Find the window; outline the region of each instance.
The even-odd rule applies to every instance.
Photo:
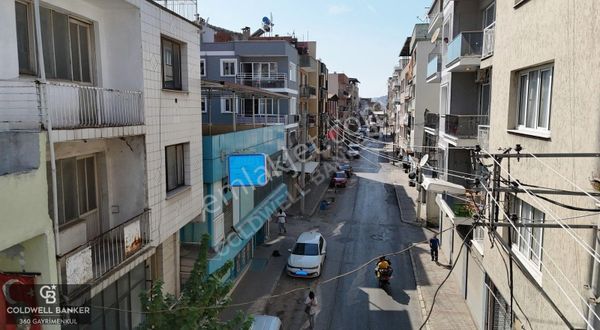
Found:
[[[166,168],[167,188],[167,192],[172,191],[180,187],[185,185],[185,165],[184,160],[185,144],[176,144],[178,145],[167,146],[165,150],[166,156]]]
[[[237,72],[236,73],[237,60],[235,59],[222,59],[220,60],[221,64],[221,76],[230,77],[235,76]]]
[[[241,67],[242,73],[250,74],[254,77],[266,78],[273,77],[277,74],[277,63],[273,62],[245,62],[241,63]]]
[[[518,75],[519,79],[518,84],[518,129],[528,130],[527,129],[550,131],[549,125],[551,106],[552,84],[553,66],[545,66],[519,72]]]
[[[59,225],[65,224],[71,221],[80,219],[84,215],[97,209],[97,184],[95,162],[95,156],[79,157],[75,157],[57,160],[56,165],[58,204],[58,221]],[[50,210],[52,207],[52,198],[49,198]],[[50,194],[52,189],[48,189]],[[51,209],[50,214],[54,214]]]
[[[543,228],[539,227],[518,227],[518,233],[513,229],[513,248],[528,260],[535,266],[537,271],[539,271],[541,266],[541,259],[543,232]],[[509,199],[510,201],[511,213],[517,215],[519,223],[526,225],[530,224],[543,223],[545,217],[544,213],[527,203],[511,195]]]
[[[17,44],[19,67],[19,73],[35,75],[35,58],[34,54],[32,14],[29,5],[21,2],[15,2],[15,12],[17,32]]]
[[[289,101],[289,114],[292,115],[296,115],[297,113],[297,100],[295,97],[291,97]]]
[[[42,50],[44,57],[45,70],[47,78],[89,83],[92,83],[92,50],[91,25],[62,13],[40,6],[40,21],[42,37]],[[15,8],[17,32],[17,42],[19,66],[19,72],[25,74],[35,74],[35,49],[33,39],[33,20],[30,6],[20,2],[15,2]]]
[[[276,113],[273,99],[259,99],[259,105],[258,110],[259,108],[259,114],[264,115],[275,115]]]
[[[201,75],[202,77],[206,76],[206,61],[205,59],[201,59],[200,67]]]
[[[207,111],[207,99],[204,97],[202,97],[201,102],[201,111],[202,113],[206,113]]]
[[[495,2],[494,2],[488,6],[483,12],[483,27],[484,29],[489,27],[490,26],[494,23],[495,23]]]
[[[289,77],[290,81],[294,81],[294,83],[297,79],[297,73],[296,64],[293,63],[289,63]]]
[[[222,97],[221,100],[221,113],[233,113],[235,109],[236,114],[237,112],[237,99],[233,97]]]
[[[165,89],[182,90],[181,65],[181,44],[170,39],[163,37],[161,39],[161,46],[162,74],[163,88]]]

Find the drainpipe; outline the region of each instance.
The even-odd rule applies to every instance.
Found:
[[[55,241],[55,255],[58,256],[60,249],[60,244],[58,222],[58,204],[57,189],[56,162],[54,144],[52,133],[52,125],[50,117],[47,110],[46,97],[46,78],[42,44],[40,16],[40,0],[34,0],[34,13],[36,45],[36,55],[38,60],[39,82],[41,87],[40,90],[40,104],[42,115],[46,121],[46,125],[50,154],[51,177],[52,183],[53,221]],[[59,283],[60,281],[61,273],[59,269],[58,274]]]
[[[598,293],[598,289],[600,285],[599,272],[600,270],[597,262],[592,257],[592,272],[591,277],[589,281],[589,292],[591,293],[590,297],[593,297],[597,299]],[[594,325],[598,323],[598,321],[595,316],[594,312],[598,313],[597,303],[593,302],[590,302],[590,306],[588,309],[588,324]],[[595,255],[598,255],[599,244],[598,243],[599,238],[598,235],[598,228],[596,228],[594,232],[594,251]],[[588,325],[588,329],[593,329],[595,328]]]

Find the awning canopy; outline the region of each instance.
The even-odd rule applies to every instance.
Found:
[[[318,162],[308,161],[310,162],[305,162],[305,165],[304,172],[308,174],[311,174],[315,172],[319,164]],[[289,168],[289,170],[296,172],[301,172],[302,165],[301,162],[294,162]]]
[[[459,195],[465,193],[465,189],[463,186],[456,184],[443,180],[435,178],[424,177],[421,185],[425,190],[429,192],[442,193],[446,192],[447,193]]]

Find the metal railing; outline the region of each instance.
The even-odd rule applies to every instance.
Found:
[[[478,134],[478,126],[482,124],[487,124],[488,115],[454,115],[446,114],[445,117],[445,133],[452,136],[459,138],[477,138]]]
[[[93,128],[144,125],[144,116],[142,102],[142,92],[138,91],[119,90],[73,84],[54,82],[50,82],[45,85],[48,113],[52,121],[53,128],[60,129]]]
[[[287,88],[287,74],[283,73],[262,74],[246,73],[241,73],[236,75],[236,82],[248,86],[260,88]]]
[[[475,31],[473,32],[463,32],[456,36],[448,46],[447,53],[447,57],[448,65],[458,60],[462,57],[474,56],[481,57],[482,51],[483,36],[483,32],[479,31]]]
[[[308,98],[312,96],[316,96],[316,88],[308,85],[301,85],[299,89],[299,93],[301,98]]]
[[[441,72],[441,67],[442,63],[440,54],[430,54],[431,57],[428,63],[426,75],[427,75],[427,79],[429,79],[438,74]]]
[[[489,56],[493,55],[494,50],[495,36],[495,23],[492,23],[491,25],[484,29],[483,36],[482,57],[483,58],[489,57]]]
[[[439,116],[437,113],[433,113],[427,112],[429,113],[425,113],[425,124],[424,122],[425,127],[437,130],[439,122]]]
[[[489,144],[489,132],[490,126],[488,125],[479,125],[478,127],[477,140],[482,149],[487,150],[488,150]]]
[[[71,251],[64,254],[58,257],[59,270],[67,284],[84,284],[94,281],[98,279],[125,261],[150,243],[150,211],[147,210],[142,213],[123,223],[103,233]],[[79,282],[88,280],[84,283]]]

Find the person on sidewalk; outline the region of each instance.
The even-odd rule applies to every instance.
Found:
[[[310,291],[308,296],[305,301],[305,313],[307,314],[309,321],[310,329],[314,329],[315,325],[315,318],[317,311],[318,303],[315,295],[313,291]]]
[[[439,243],[439,239],[437,238],[437,234],[433,236],[429,241],[431,257],[432,262],[433,261],[438,262],[438,255]]]
[[[279,209],[277,215],[276,215],[279,228],[279,234],[287,233],[286,227],[285,226],[287,214],[281,209]]]

